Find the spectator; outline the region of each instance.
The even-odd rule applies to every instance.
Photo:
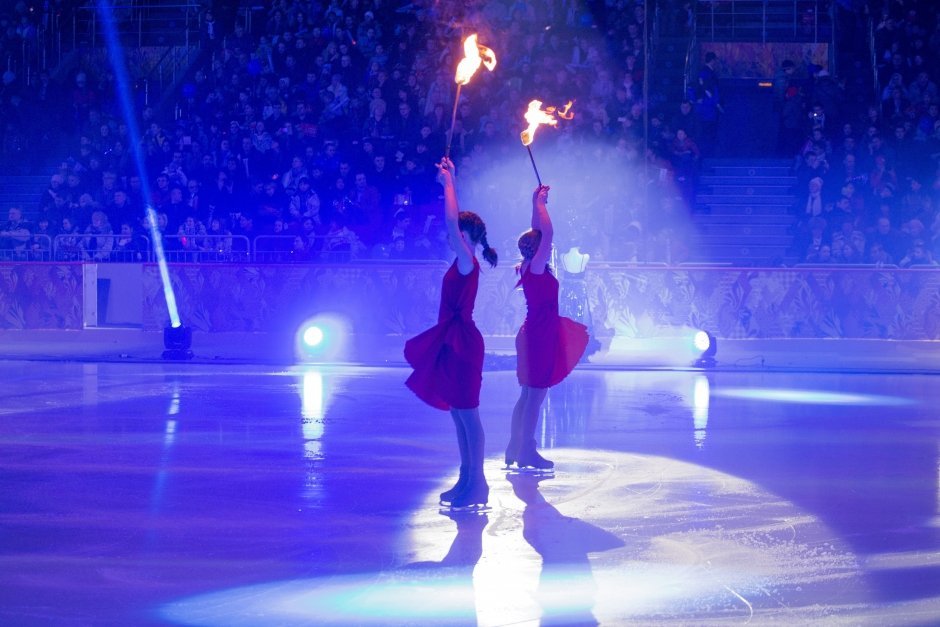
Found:
[[[908,86],[906,94],[908,101],[915,103],[922,102],[925,97],[932,101],[936,101],[940,96],[940,92],[935,82],[931,80],[927,70],[920,70],[917,74],[915,80]]]
[[[823,194],[822,194],[824,182],[822,178],[818,177],[814,177],[809,181],[805,204],[803,202],[802,220],[807,221],[812,218],[821,216],[823,213]]]
[[[704,59],[704,63],[698,74],[696,94],[696,111],[700,122],[701,134],[701,148],[704,155],[711,155],[717,142],[719,117],[722,110],[717,69],[718,65],[717,55],[713,52],[707,52]]]
[[[88,78],[85,72],[79,71],[75,77],[71,97],[71,102],[73,113],[73,118],[76,129],[81,128],[88,120],[91,109],[98,103],[97,93],[88,84]]]
[[[126,220],[120,223],[119,234],[115,237],[114,246],[112,252],[112,260],[117,262],[132,263],[146,261],[149,257],[149,247],[145,239],[136,230],[132,222]]]
[[[139,220],[139,216],[142,211],[140,207],[133,206],[128,195],[124,190],[118,189],[114,191],[111,202],[105,208],[107,215],[111,216],[119,223],[126,222],[135,223]]]
[[[114,244],[115,236],[106,214],[101,210],[92,212],[91,222],[85,229],[81,245],[82,259],[88,261],[106,261],[110,259]]]
[[[351,198],[356,207],[357,213],[368,218],[369,232],[376,233],[386,219],[382,212],[379,193],[377,188],[369,184],[366,174],[362,172],[358,172],[355,176],[354,188],[352,191]]]
[[[61,221],[61,227],[54,243],[55,253],[56,259],[62,261],[76,261],[82,259],[82,237],[80,229],[73,223],[72,218],[68,216],[64,216]]]
[[[207,213],[210,220],[215,217],[226,219],[233,218],[237,219],[237,213],[233,197],[233,185],[227,173],[223,170],[218,170],[213,177],[214,185],[206,192],[206,199]]]
[[[870,234],[869,238],[871,246],[878,245],[886,252],[889,257],[895,260],[899,260],[903,258],[907,255],[903,234],[892,227],[891,218],[884,216],[877,220],[876,229]]]
[[[230,260],[233,246],[232,235],[231,231],[227,228],[224,220],[219,217],[213,217],[210,222],[206,232],[204,253],[210,253],[207,255],[210,260]]]
[[[933,258],[931,253],[927,247],[925,241],[921,239],[915,239],[912,243],[907,255],[899,261],[898,265],[902,268],[906,268],[922,266],[937,266],[938,264]]]
[[[688,136],[683,128],[678,128],[674,139],[670,147],[671,159],[675,174],[675,179],[684,197],[689,205],[693,203],[695,181],[700,153],[699,149],[695,142]]]
[[[30,259],[37,261],[48,261],[52,260],[52,250],[55,237],[55,232],[48,217],[40,217],[32,234],[30,245]]]
[[[206,247],[206,242],[205,238],[207,234],[204,224],[198,221],[191,213],[184,218],[178,228],[177,233],[179,244],[179,249],[187,252],[194,253],[204,250]],[[192,261],[198,260],[198,256],[194,254],[185,257]]]
[[[881,244],[875,243],[869,246],[866,262],[880,266],[878,267],[893,264],[894,260]]]
[[[811,262],[818,260],[821,248],[829,243],[829,239],[826,230],[827,224],[826,220],[818,216],[809,219],[806,231],[800,234],[797,239],[796,248],[802,261]]]
[[[281,181],[283,187],[290,192],[296,191],[298,183],[301,179],[307,179],[308,174],[302,157],[298,156],[293,156],[290,169],[282,174]]]
[[[346,226],[342,217],[335,215],[330,221],[329,228],[324,237],[322,255],[325,260],[332,261],[345,261],[359,258],[366,248],[355,232]]]
[[[8,220],[0,226],[0,259],[13,260],[26,260],[30,246],[31,236],[30,225],[23,218],[22,210],[18,207],[11,207],[8,212]]]

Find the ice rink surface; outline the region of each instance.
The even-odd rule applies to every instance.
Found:
[[[558,465],[554,477],[510,474],[500,468],[518,385],[512,370],[485,371],[482,403],[491,509],[483,515],[441,512],[436,495],[455,481],[457,453],[451,417],[422,404],[402,385],[409,371],[399,367],[305,366],[282,367],[236,364],[9,361],[0,369],[0,625],[478,625],[767,624],[923,625],[940,623],[940,376],[901,373],[582,369],[550,392],[539,434],[542,451]]]

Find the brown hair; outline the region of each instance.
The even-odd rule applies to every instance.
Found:
[[[521,274],[524,268],[532,259],[538,250],[542,237],[541,231],[536,229],[529,229],[521,234],[517,241],[519,251],[523,259],[515,268],[517,274]]]
[[[542,234],[540,230],[530,229],[521,234],[518,240],[518,244],[519,250],[524,260],[531,260],[537,251],[541,242]]]
[[[496,250],[489,246],[486,235],[486,226],[480,216],[475,213],[468,211],[460,211],[458,218],[458,226],[459,230],[467,232],[471,240],[475,244],[480,243],[483,247],[482,256],[493,268],[497,265],[498,257]]]

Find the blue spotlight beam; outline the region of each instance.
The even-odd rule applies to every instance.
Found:
[[[176,300],[170,280],[164,251],[151,196],[149,181],[141,147],[141,136],[131,98],[130,83],[124,54],[118,38],[112,6],[110,0],[98,0],[97,7],[103,28],[105,40],[115,75],[116,89],[124,120],[127,126],[129,138],[137,171],[141,179],[145,206],[147,207],[148,225],[159,270],[169,315],[171,326],[175,328],[181,326]]]

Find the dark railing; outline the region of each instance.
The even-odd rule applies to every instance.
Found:
[[[147,45],[181,45],[187,47],[198,40],[201,16],[198,3],[158,4],[144,4],[116,5],[112,6],[117,22],[117,34],[122,43],[139,47]],[[100,17],[94,3],[79,10],[76,14],[76,20],[85,20],[87,28],[90,32],[90,44],[92,48],[102,45]]]
[[[51,70],[61,64],[71,53],[105,46],[95,1],[84,5],[75,7],[67,3],[59,9],[51,3],[41,4],[29,36],[23,37],[16,49],[6,53],[6,57],[0,60],[4,70],[11,70],[28,86],[34,83],[40,72]],[[189,50],[198,46],[202,5],[195,2],[164,4],[154,2],[113,6],[117,19],[118,36],[124,45],[131,47],[157,46],[178,47]]]
[[[683,95],[683,99],[689,98],[689,87],[692,80],[693,62],[695,51],[698,44],[697,22],[698,23],[697,11],[693,11],[692,16],[691,33],[686,52],[684,72]]]
[[[699,25],[703,39],[715,41],[758,41],[764,43],[772,41],[829,42],[831,38],[831,16],[828,2],[821,0],[731,0],[720,2],[699,0],[697,12],[704,18]]]
[[[262,235],[255,238],[253,244],[253,259],[260,263],[327,263],[365,260],[369,258],[368,250],[357,238],[351,239],[346,236],[321,236],[305,237],[289,235]]]
[[[220,235],[196,234],[198,235],[184,235],[166,236],[162,237],[165,257],[168,262],[184,262],[188,263],[203,262],[246,262],[251,260],[251,244],[247,236],[230,234]]]
[[[130,238],[117,234],[95,234],[76,233],[56,236],[52,242],[50,259],[42,260],[71,261],[137,263],[151,261],[151,248],[149,238],[138,235]]]
[[[0,261],[52,261],[52,239],[47,235],[25,235],[11,234],[11,235],[0,238]]]
[[[877,52],[877,46],[876,42],[874,21],[872,17],[868,17],[868,40],[870,51],[870,58],[872,70],[874,95],[877,102],[881,97],[881,89],[878,69]]]

